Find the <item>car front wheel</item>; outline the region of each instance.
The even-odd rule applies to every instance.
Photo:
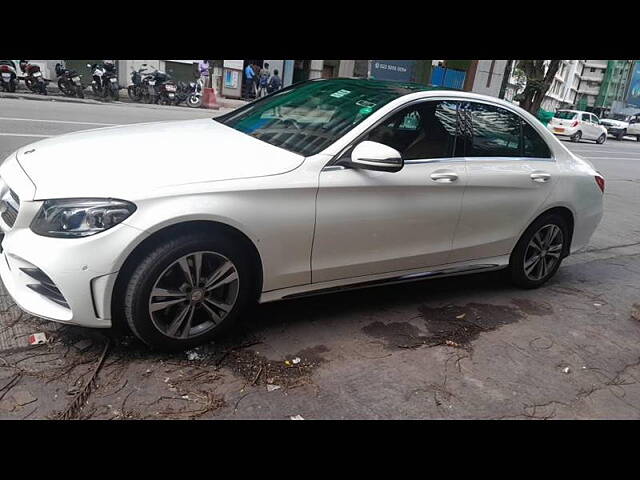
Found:
[[[227,237],[208,234],[189,234],[179,236],[156,247],[141,260],[133,272],[127,286],[124,302],[124,315],[131,330],[138,338],[151,347],[169,351],[184,350],[212,340],[229,329],[239,318],[242,313],[255,299],[257,295],[254,269],[247,254],[239,243]]]
[[[509,267],[512,281],[515,285],[524,288],[537,288],[549,280],[557,271],[567,250],[569,235],[567,224],[563,217],[557,214],[548,214],[537,219],[523,234],[511,255]]]

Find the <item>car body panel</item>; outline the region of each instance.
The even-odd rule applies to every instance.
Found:
[[[188,120],[190,121],[161,122],[112,127],[76,132],[40,141],[18,150],[18,161],[36,186],[37,199],[73,197],[112,197],[133,200],[153,196],[153,191],[170,186],[275,175],[293,170],[302,164],[304,157],[270,145],[209,119]],[[59,181],[62,174],[65,181]]]

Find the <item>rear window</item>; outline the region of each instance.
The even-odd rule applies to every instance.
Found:
[[[566,120],[571,120],[575,118],[576,117],[576,113],[575,112],[563,111],[559,111],[555,113],[554,117],[559,119]]]

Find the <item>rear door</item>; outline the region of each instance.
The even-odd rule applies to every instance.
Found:
[[[449,262],[473,260],[509,254],[523,230],[531,221],[549,196],[557,181],[557,167],[549,148],[535,128],[513,111],[489,103],[475,102],[465,102],[461,105],[459,123],[461,127],[456,143],[456,154],[465,158],[467,170],[467,182],[459,225],[456,231],[452,251]]]
[[[597,129],[595,125],[591,114],[587,113],[582,113],[581,115],[583,131],[583,138],[592,140],[596,138]]]

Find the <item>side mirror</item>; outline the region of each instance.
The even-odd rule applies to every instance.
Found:
[[[349,164],[357,168],[369,170],[391,172],[398,172],[403,168],[404,162],[400,153],[396,150],[386,145],[377,142],[367,141],[363,141],[355,147],[351,154],[351,159]]]

